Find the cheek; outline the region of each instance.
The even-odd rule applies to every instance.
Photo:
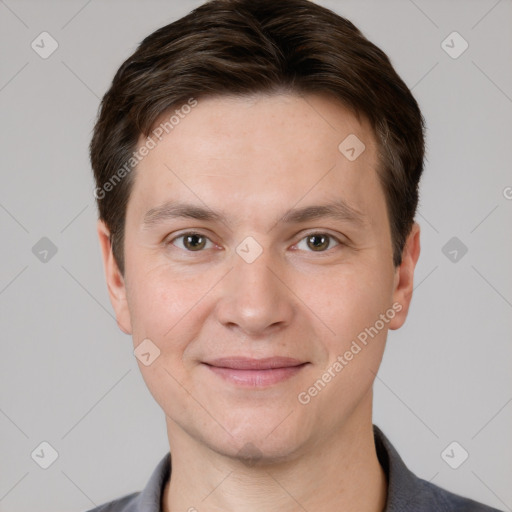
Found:
[[[182,276],[170,269],[165,264],[147,271],[143,271],[131,277],[133,285],[129,288],[128,301],[132,322],[135,345],[144,337],[152,339],[163,349],[168,345],[168,341],[178,331],[182,329],[182,324],[189,314],[193,316],[199,308],[195,307],[208,290],[208,283],[196,278],[192,279]],[[173,347],[178,348],[174,342]]]
[[[317,317],[335,334],[326,338],[332,347],[338,350],[342,348],[366,328],[371,326],[391,307],[393,275],[390,270],[374,262],[370,265],[355,265],[330,269],[325,275],[320,278],[312,279],[309,284],[313,282],[315,286],[302,285],[298,295],[309,297],[305,301]]]
[[[187,384],[187,370],[182,359],[190,340],[196,337],[203,322],[204,313],[200,299],[207,293],[209,287],[207,282],[197,279],[186,278],[161,265],[150,270],[132,276],[133,286],[129,289],[128,299],[133,329],[133,344],[135,349],[145,338],[151,340],[159,350],[159,355],[147,367],[141,360],[137,361],[142,376],[151,394],[164,410],[173,412],[173,416],[179,417],[186,409],[189,397],[181,384]]]

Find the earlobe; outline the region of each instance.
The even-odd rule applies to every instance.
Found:
[[[420,226],[415,222],[412,227],[405,244],[402,255],[402,262],[400,266],[396,268],[395,275],[395,282],[393,294],[393,303],[401,306],[400,310],[390,322],[389,328],[393,330],[401,327],[404,323],[406,319],[413,294],[414,278],[414,272],[420,253]],[[399,307],[395,308],[398,312]]]
[[[118,326],[126,334],[132,334],[131,322],[126,295],[126,288],[124,278],[120,272],[116,261],[113,255],[110,238],[110,232],[103,220],[99,219],[97,223],[97,230],[102,256],[108,291],[111,303],[114,309]]]

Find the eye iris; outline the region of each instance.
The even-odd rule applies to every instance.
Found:
[[[312,235],[308,237],[308,244],[312,249],[316,251],[321,250],[327,248],[329,244],[328,239],[328,237],[323,235]]]
[[[196,234],[192,234],[190,235],[186,235],[184,238],[184,244],[186,248],[195,251],[204,247],[206,242],[204,237],[200,235]],[[198,240],[202,240],[199,243]]]
[[[205,239],[202,235],[196,234],[192,234],[184,236],[184,244],[187,249],[194,251],[200,250],[204,247],[206,243]],[[308,237],[308,243],[309,247],[316,251],[320,251],[327,248],[329,244],[328,236],[323,235],[319,235],[315,234]]]

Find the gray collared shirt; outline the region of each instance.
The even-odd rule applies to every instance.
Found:
[[[388,492],[386,506],[384,512],[498,512],[498,510],[484,505],[450,492],[415,476],[406,466],[394,447],[378,427],[374,425],[373,429],[376,448],[379,461],[385,472],[388,482]],[[169,451],[154,470],[145,488],[141,491],[123,497],[93,509],[87,512],[161,512],[162,495],[165,485],[171,474],[171,459]]]

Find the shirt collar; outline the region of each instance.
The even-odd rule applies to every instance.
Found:
[[[414,489],[418,487],[419,479],[408,469],[396,450],[377,425],[373,425],[374,438],[378,459],[385,473],[388,482],[386,507],[384,512],[399,512],[408,509],[415,497]],[[171,455],[169,451],[160,461],[154,470],[146,486],[137,498],[137,502],[134,512],[161,512],[161,502],[164,489],[171,473]]]
[[[161,512],[161,505],[164,489],[171,473],[171,455],[169,451],[160,461],[154,470],[146,486],[137,498],[137,504],[133,512]]]
[[[400,512],[411,509],[412,504],[410,500],[414,500],[419,486],[420,479],[409,470],[396,450],[389,440],[377,426],[373,425],[374,438],[378,460],[385,473],[388,482],[386,506],[383,512]]]

